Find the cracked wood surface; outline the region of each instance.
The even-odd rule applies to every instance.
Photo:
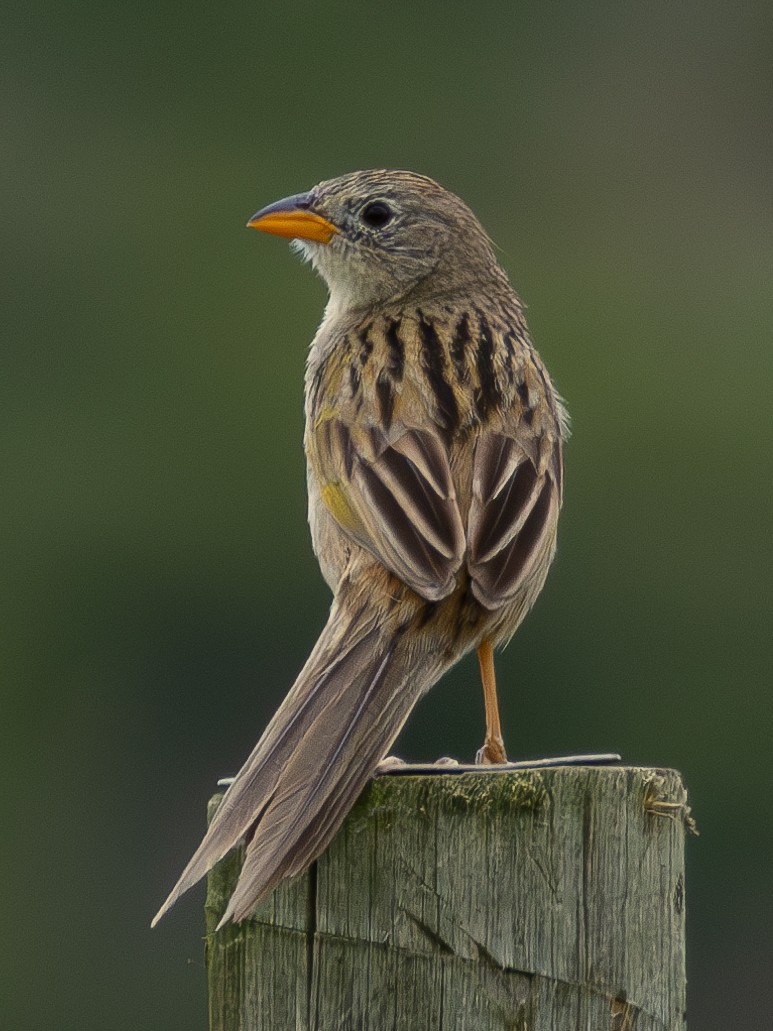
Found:
[[[241,857],[238,848],[210,873],[206,903],[211,1031],[669,1031],[685,1031],[684,833],[690,819],[680,775],[670,770],[577,767],[500,774],[380,778],[367,789],[326,854],[306,874],[276,891],[248,922],[213,933],[238,874]],[[222,795],[210,802],[211,815]]]

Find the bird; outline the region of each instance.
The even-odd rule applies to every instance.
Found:
[[[282,882],[303,872],[325,849],[391,747],[419,699],[468,652],[478,652],[487,728],[476,762],[493,765],[507,762],[497,701],[493,650],[509,641],[541,590],[556,550],[557,523],[563,496],[563,445],[570,431],[566,408],[530,338],[523,308],[479,220],[460,198],[430,178],[409,171],[377,169],[345,174],[261,208],[246,225],[288,240],[323,278],[330,293],[322,321],[310,347],[305,374],[305,432],[309,523],[314,550],[333,597],[328,621],[292,688],[226,792],[205,836],[152,924],[240,840],[246,843],[242,870],[219,925],[242,921]]]

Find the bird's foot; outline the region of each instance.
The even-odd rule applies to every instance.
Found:
[[[483,745],[476,754],[476,765],[502,765],[508,762],[503,740],[500,736],[496,737],[487,737]]]
[[[386,757],[380,762],[375,771],[376,776],[398,772],[408,772],[417,765],[408,763],[399,757],[391,755]],[[433,770],[437,768],[443,769],[444,768],[452,769],[460,766],[459,761],[449,756],[444,756],[429,764],[418,764],[419,770]]]
[[[397,768],[407,765],[405,760],[393,755],[390,755],[383,758],[376,768],[375,775],[380,775],[391,772]]]
[[[217,784],[218,787],[230,787],[233,782],[234,782],[235,778],[234,776],[229,776],[218,779]]]

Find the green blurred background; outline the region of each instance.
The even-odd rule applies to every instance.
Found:
[[[773,17],[768,3],[394,3],[233,3],[4,5],[0,70],[3,167],[2,576],[5,935],[0,1009],[5,1027],[87,1031],[207,1027],[200,892],[192,894],[151,934],[150,919],[200,836],[206,800],[217,777],[236,770],[299,669],[326,615],[328,597],[311,552],[305,518],[301,391],[305,354],[326,298],[322,285],[282,244],[243,228],[256,207],[359,166],[407,167],[432,175],[466,198],[488,228],[529,311],[533,335],[574,416],[559,557],[544,595],[500,663],[510,753],[523,756],[617,749],[632,763],[676,766],[684,773],[702,836],[688,841],[690,1029],[764,1027],[770,1015],[771,927],[770,692],[771,423]],[[473,665],[465,662],[422,703],[400,741],[411,758],[472,757],[481,737],[482,703]]]

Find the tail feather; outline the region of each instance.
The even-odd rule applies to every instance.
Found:
[[[410,648],[402,627],[382,617],[367,603],[353,609],[339,598],[332,608],[330,618],[301,674],[223,799],[202,842],[153,922],[154,926],[165,912],[245,835],[250,837],[241,876],[221,922],[243,919],[281,881],[302,871],[324,850],[397,735],[418,699],[439,677],[447,665],[425,635],[410,634]]]

